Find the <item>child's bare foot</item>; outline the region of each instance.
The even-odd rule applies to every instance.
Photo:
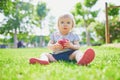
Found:
[[[41,60],[37,58],[30,58],[29,63],[32,64],[36,64],[36,63],[40,64],[45,65],[49,64],[49,62],[44,60]]]
[[[93,49],[87,49],[80,60],[76,63],[79,65],[89,65],[87,64],[91,63],[95,56],[95,53]]]

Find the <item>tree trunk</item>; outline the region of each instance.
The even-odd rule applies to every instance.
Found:
[[[86,32],[86,37],[87,45],[90,46],[91,45],[90,42],[90,34],[88,30]]]
[[[86,30],[86,42],[88,46],[92,45],[90,43],[90,33],[88,29],[87,30],[87,25],[85,26]]]
[[[41,47],[42,47],[43,39],[41,35],[40,37],[40,44],[39,42],[40,46]]]
[[[14,38],[14,48],[17,48],[17,29],[15,29]]]

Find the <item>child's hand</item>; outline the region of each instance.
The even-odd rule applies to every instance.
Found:
[[[61,45],[62,45],[63,48],[65,48],[64,44],[65,46],[65,42],[66,43],[70,41],[67,39],[61,39],[57,41],[59,42],[58,43]]]
[[[69,41],[68,41],[64,44],[64,48],[72,48],[73,46],[73,44]]]
[[[54,49],[57,50],[62,50],[63,48],[63,46],[61,44],[57,43],[55,44],[54,45]]]

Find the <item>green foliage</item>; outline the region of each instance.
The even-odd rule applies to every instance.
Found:
[[[98,1],[96,0],[84,0],[84,5],[89,8],[90,8]]]
[[[119,12],[120,11],[119,8],[112,8],[116,5],[111,4],[113,5],[109,4],[113,7],[110,8],[109,6],[108,13],[108,17],[109,21],[108,19],[109,25],[108,24],[109,28],[110,38],[110,43],[116,43],[120,42],[120,34],[119,36],[120,30],[120,25],[119,27],[120,24],[119,17],[120,19]],[[104,43],[105,43],[105,27],[106,27],[105,23],[96,22],[94,26],[96,27],[94,28],[96,32],[97,36],[99,40],[99,42]]]
[[[79,15],[77,14],[83,15],[84,14],[82,9],[82,5],[79,1],[78,3],[76,3],[74,12],[72,13],[74,14],[75,11],[75,16]]]
[[[0,34],[4,34],[2,33],[6,34],[10,32],[12,30],[16,28],[16,26],[19,26],[20,22],[19,24],[18,19],[17,17],[17,21],[14,19],[10,18],[7,22],[7,24],[3,24],[1,28]]]
[[[84,22],[84,26],[85,24],[89,26],[90,22],[93,22],[95,17],[97,17],[97,15],[99,11],[100,10],[92,11],[90,8],[94,6],[97,0],[91,0],[93,1],[89,0],[86,0],[83,2],[89,5],[92,5],[90,6],[84,5],[80,2],[76,3],[75,8],[75,9],[71,11],[73,15],[74,15],[77,22],[77,23],[83,20]],[[88,9],[85,7],[90,7]]]
[[[25,42],[29,42],[28,33],[20,33],[16,36],[18,36],[18,40],[21,40],[19,41],[23,40]],[[27,36],[27,37],[26,38],[26,36]]]
[[[30,41],[28,42],[32,42],[33,38],[33,36],[28,36],[28,32],[29,33],[32,31],[29,29],[28,31],[28,27],[31,28],[31,30],[33,26],[31,25],[39,26],[42,24],[40,23],[42,19],[44,19],[47,14],[47,13],[49,10],[48,8],[47,10],[46,3],[43,2],[38,4],[39,5],[35,6],[32,4],[28,2],[24,2],[20,0],[3,0],[1,1],[0,2],[0,12],[4,13],[7,18],[6,23],[4,21],[4,23],[0,28],[0,34],[5,34],[3,35],[11,34],[9,35],[13,37],[8,41],[12,42],[17,40],[23,40],[27,42]],[[15,31],[14,30],[18,31],[15,33],[14,33]],[[13,36],[16,35],[17,37],[17,38]],[[30,25],[32,26],[29,26]]]
[[[94,4],[98,1],[96,0],[84,0],[84,6],[82,3],[78,2],[75,6],[75,8],[72,12],[75,17],[76,23],[78,26],[82,26],[88,29],[88,28],[91,24],[92,23],[94,22],[94,25],[91,26],[95,28],[94,29],[97,35],[98,41],[98,42],[103,43],[105,43],[105,23],[99,22],[98,23],[95,19],[100,10],[92,11],[91,10],[92,6],[94,6]],[[109,7],[108,11],[109,19],[109,23],[110,35],[110,39],[111,43],[114,42],[120,42],[120,34],[119,36],[120,30],[120,25],[119,27],[120,23],[120,19],[119,21],[120,15],[119,17],[120,8],[116,8],[113,6],[115,6],[114,4],[110,4]],[[83,40],[83,42],[85,42],[85,38],[81,40]],[[83,33],[84,36],[86,33]],[[91,39],[92,41],[92,38]]]
[[[71,11],[74,16],[75,16],[76,23],[78,26],[82,26],[87,29],[84,30],[86,30],[86,34],[85,32],[87,38],[86,39],[87,45],[90,45],[90,39],[94,39],[92,38],[90,38],[89,34],[90,36],[89,28],[88,30],[89,25],[93,22],[95,22],[95,18],[97,17],[99,10],[96,10],[94,11],[90,9],[96,4],[97,0],[84,0],[84,4],[83,4],[80,2],[76,3],[75,8],[75,9]]]
[[[110,16],[114,16],[119,14],[120,7],[118,8],[111,8],[116,5],[112,4],[109,4],[111,5],[108,7],[112,7],[108,9],[108,15]]]
[[[37,11],[37,15],[39,16],[40,20],[41,20],[46,16],[48,11],[49,11],[46,6],[46,3],[42,2],[40,3],[38,3],[36,11]]]
[[[105,47],[91,47],[95,50],[96,54],[94,61],[89,65],[87,66],[79,66],[75,64],[77,63],[69,63],[61,61],[59,62],[51,63],[48,65],[41,65],[37,64],[33,65],[29,64],[29,59],[32,57],[39,57],[40,54],[44,52],[50,52],[48,49],[44,48],[34,48],[10,49],[0,49],[0,80],[119,80],[120,78],[119,73],[120,75],[120,61],[120,50],[119,48]],[[87,47],[81,47],[82,52],[84,52],[85,51]]]
[[[99,12],[99,10],[95,10],[97,11],[91,11],[92,18],[93,17],[97,17],[97,16]]]
[[[4,12],[4,13],[6,16],[9,15],[13,8],[13,4],[11,0],[0,0],[0,12]]]
[[[2,29],[0,33],[3,33],[1,34],[5,33],[5,34],[10,32],[14,29],[16,29],[20,30],[20,25],[22,22],[23,18],[26,18],[24,17],[29,16],[27,15],[31,12],[32,14],[32,10],[31,10],[33,6],[30,4],[22,2],[16,1],[15,2],[11,2],[12,4],[11,8],[12,6],[12,10],[9,10],[9,15],[8,13],[6,17],[8,17],[8,21],[6,22],[7,23],[2,25]],[[21,14],[21,11],[25,11],[24,15],[22,12]],[[3,7],[3,10],[6,10],[7,8],[4,9]],[[8,7],[10,7],[6,5],[8,4],[4,4]],[[5,11],[4,14],[6,14]]]
[[[120,42],[120,34],[119,36],[120,30],[120,25],[119,27],[120,23],[120,19],[119,21],[120,15],[119,16],[120,7],[112,8],[116,5],[112,4],[109,4],[108,14],[109,16],[109,24],[110,38],[110,42],[113,43],[111,42],[115,43],[113,42],[117,43],[115,42]]]
[[[110,20],[109,21],[109,26],[110,40],[111,43],[116,43],[120,42],[120,37],[119,32],[120,34],[120,25],[119,27],[120,23],[119,18],[118,16],[115,17],[114,15],[114,18]],[[94,29],[97,35],[97,37],[99,40],[99,42],[104,43],[105,43],[105,23],[96,22],[94,25]]]
[[[120,42],[120,34],[119,36],[120,30],[120,25],[119,16],[114,16],[114,18],[110,20],[109,19],[109,24],[110,34],[110,38],[111,42]]]
[[[95,32],[96,32],[97,38],[100,43],[105,43],[105,23],[96,22],[95,24],[94,22],[94,26],[93,24],[94,28]]]

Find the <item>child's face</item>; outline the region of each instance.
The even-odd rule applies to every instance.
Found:
[[[67,17],[63,17],[59,19],[58,24],[58,28],[60,32],[64,35],[69,33],[71,30],[73,26],[73,22],[71,18]]]

